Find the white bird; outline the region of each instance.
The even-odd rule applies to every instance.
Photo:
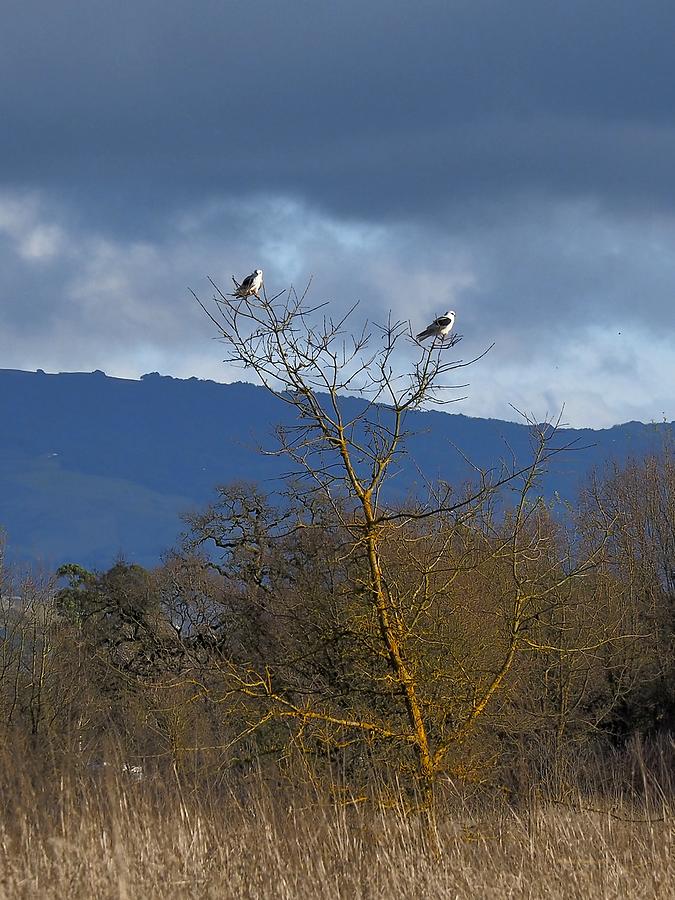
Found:
[[[249,275],[240,283],[233,278],[236,290],[233,296],[241,298],[245,298],[254,294],[259,299],[259,293],[263,283],[263,273],[261,269],[257,269]]]
[[[443,315],[437,318],[423,331],[416,335],[417,340],[423,340],[428,337],[440,337],[443,339],[451,332],[455,319],[455,311],[449,310]]]

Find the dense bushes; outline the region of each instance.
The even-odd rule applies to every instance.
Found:
[[[362,546],[318,504],[277,504],[250,485],[221,488],[211,508],[189,518],[185,542],[153,572],[119,561],[106,573],[89,573],[74,564],[60,569],[57,582],[15,577],[5,566],[2,575],[2,641],[0,647],[0,723],[15,743],[86,764],[114,752],[191,772],[260,767],[278,776],[294,759],[314,781],[338,770],[355,792],[402,781],[414,787],[417,769],[399,688],[382,647],[368,589],[368,570]],[[637,736],[652,737],[673,731],[673,617],[675,605],[675,457],[668,447],[658,456],[596,476],[566,520],[539,499],[526,497],[526,514],[516,530],[512,515],[482,513],[460,521],[439,515],[424,524],[405,516],[381,536],[382,564],[400,645],[415,683],[432,749],[439,754],[434,778],[518,789],[524,767],[561,780],[579,754]],[[512,654],[505,677],[495,680]]]

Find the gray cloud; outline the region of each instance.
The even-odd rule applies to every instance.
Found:
[[[455,203],[536,187],[542,191],[587,193],[634,202],[646,198],[672,203],[673,110],[675,102],[675,62],[672,52],[675,10],[656,0],[621,8],[609,0],[561,4],[480,2],[362,3],[256,2],[247,4],[146,0],[125,8],[104,0],[83,5],[70,0],[57,4],[31,0],[15,5],[4,26],[0,81],[13,86],[0,101],[5,136],[0,163],[17,181],[31,186],[34,180],[113,207],[120,193],[128,207],[115,210],[127,222],[139,219],[141,202],[165,209],[218,192],[243,195],[259,192],[297,195],[345,215],[411,217]]]
[[[675,96],[675,8],[656,0],[634,5],[595,0],[571,3],[424,0],[414,3],[248,2],[148,0],[124,7],[106,0],[52,3],[27,0],[12,5],[0,38],[0,103],[3,138],[0,145],[0,365],[56,370],[101,368],[132,377],[154,368],[171,374],[233,377],[220,363],[223,353],[185,291],[209,273],[222,281],[260,264],[275,287],[304,282],[314,272],[314,292],[340,306],[360,298],[362,313],[375,320],[389,309],[415,323],[454,304],[467,357],[497,342],[487,359],[472,371],[464,413],[513,417],[509,402],[543,415],[564,403],[573,424],[607,424],[629,418],[675,418],[668,385],[675,362],[673,347]]]
[[[373,225],[336,219],[288,198],[247,203],[224,201],[186,210],[165,227],[161,241],[122,239],[76,228],[52,206],[33,195],[0,198],[0,261],[7,300],[1,310],[0,353],[4,366],[63,370],[103,368],[112,374],[136,377],[149,370],[230,380],[243,375],[223,365],[224,348],[213,341],[213,330],[186,293],[189,283],[207,300],[212,292],[204,276],[210,274],[227,289],[231,273],[240,275],[257,263],[265,269],[271,290],[293,283],[302,288],[313,272],[312,296],[339,311],[358,298],[357,319],[382,320],[388,308],[415,327],[439,310],[454,306],[464,339],[459,349],[466,360],[496,342],[487,359],[457,376],[471,383],[460,409],[469,414],[514,418],[510,403],[542,417],[565,405],[570,423],[608,425],[626,418],[659,419],[675,412],[667,373],[675,367],[675,316],[660,313],[675,275],[669,248],[675,238],[675,219],[617,220],[588,205],[522,207],[497,226],[443,231],[415,225]]]

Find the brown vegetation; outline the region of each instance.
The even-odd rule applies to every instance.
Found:
[[[185,539],[153,572],[121,561],[99,574],[69,563],[51,579],[13,573],[0,556],[0,719],[2,788],[8,814],[0,822],[5,896],[50,896],[67,889],[76,896],[337,896],[632,897],[667,896],[673,823],[675,552],[675,455],[668,444],[653,457],[595,475],[572,510],[545,503],[537,480],[557,446],[555,426],[532,426],[532,458],[525,464],[498,465],[466,485],[428,484],[402,504],[387,500],[386,484],[405,445],[406,411],[441,396],[443,376],[464,364],[445,361],[450,346],[423,347],[411,373],[396,375],[393,363],[408,331],[399,322],[385,325],[373,350],[367,332],[355,340],[342,337],[343,322],[314,325],[302,298],[236,300],[220,295],[214,318],[233,354],[297,412],[297,428],[278,431],[279,450],[295,466],[280,497],[249,484],[221,486],[210,506],[187,517]],[[341,393],[358,389],[369,397],[347,417]]]
[[[332,898],[380,900],[415,898],[578,900],[600,897],[610,900],[672,897],[675,870],[673,805],[665,799],[674,786],[658,779],[639,747],[612,760],[611,775],[602,769],[608,760],[585,760],[584,784],[569,794],[564,803],[551,803],[532,784],[527,804],[515,810],[494,796],[479,801],[447,791],[432,835],[424,821],[409,814],[404,797],[385,808],[350,804],[335,805],[298,782],[276,791],[255,776],[244,783],[202,785],[170,773],[151,775],[141,784],[132,784],[121,774],[102,777],[85,772],[35,773],[24,767],[0,784],[4,802],[0,822],[0,899],[39,898],[158,898],[252,898]],[[638,781],[633,792],[626,791],[632,772]]]

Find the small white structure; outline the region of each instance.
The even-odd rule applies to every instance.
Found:
[[[106,761],[92,761],[87,765],[87,769],[94,774],[107,774],[114,775],[118,773],[125,779],[135,782],[143,781],[145,776],[143,766],[138,764],[124,763],[120,765],[110,763]]]

